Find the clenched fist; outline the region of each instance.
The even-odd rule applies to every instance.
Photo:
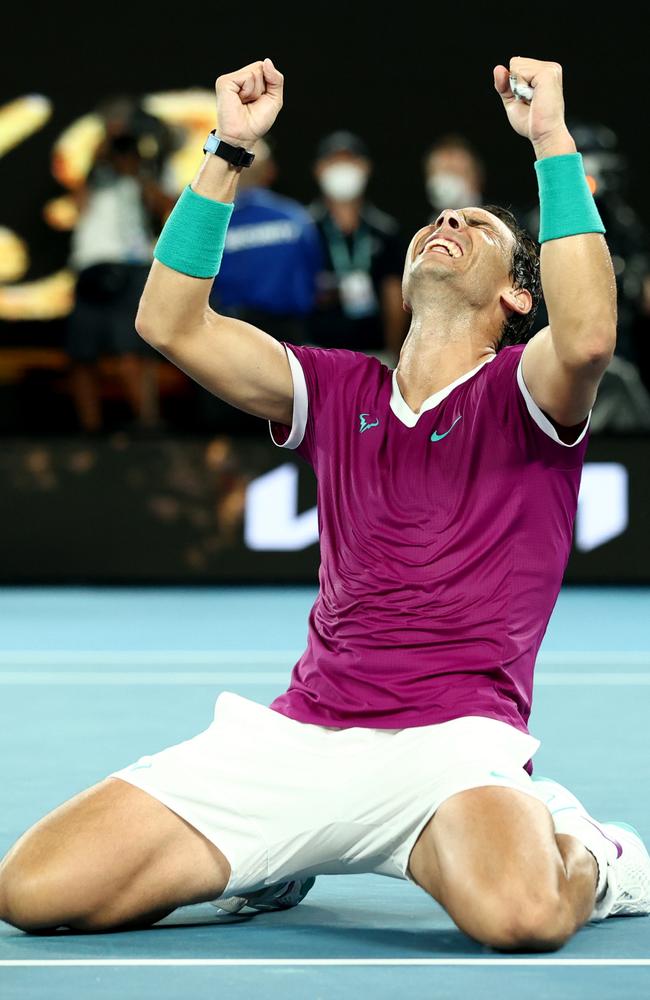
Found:
[[[558,63],[513,56],[509,64],[509,69],[501,65],[494,68],[494,86],[501,97],[510,123],[517,133],[531,140],[538,157],[564,152],[575,152],[575,146],[566,126],[564,116],[564,101],[562,81],[562,68]],[[515,99],[509,83],[510,74],[533,88],[533,97],[529,103]]]
[[[255,62],[235,72],[220,76],[216,81],[216,93],[218,132],[220,138],[233,145],[249,148],[270,130],[283,104],[283,76],[275,67],[270,58]]]

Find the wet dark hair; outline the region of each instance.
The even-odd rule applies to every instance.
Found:
[[[516,288],[529,290],[532,298],[532,309],[525,315],[511,312],[503,328],[501,340],[497,346],[497,350],[507,346],[525,343],[531,338],[535,317],[542,296],[540,272],[539,245],[528,232],[520,225],[511,211],[501,206],[487,205],[481,207],[494,215],[507,225],[515,239],[511,263],[510,274]]]

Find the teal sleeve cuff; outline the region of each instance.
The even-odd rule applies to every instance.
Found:
[[[234,208],[233,204],[217,202],[199,195],[188,185],[182,193],[165,224],[154,250],[154,258],[172,269],[196,278],[214,278],[219,271],[229,222]]]
[[[587,182],[584,171],[581,153],[574,153],[545,158],[534,163],[538,181],[540,205],[540,223],[539,242],[592,232],[604,234],[605,229]]]

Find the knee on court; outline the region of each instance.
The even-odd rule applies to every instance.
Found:
[[[0,920],[28,933],[51,930],[64,927],[85,931],[98,931],[114,929],[131,924],[135,927],[148,926],[158,921],[172,911],[174,907],[158,908],[135,918],[132,913],[125,911],[120,899],[107,900],[101,905],[96,905],[89,901],[78,879],[67,877],[61,872],[43,870],[36,873],[17,862],[9,862],[0,869]]]
[[[46,837],[38,845],[38,833],[32,832],[32,836],[17,844],[0,865],[0,919],[19,929],[29,932],[54,929],[61,926],[81,926],[82,922],[91,921],[98,915],[98,892],[94,892],[72,856],[48,858],[48,842]],[[39,850],[34,851],[34,840]]]
[[[470,919],[465,927],[462,920],[458,922],[462,929],[483,943],[499,950],[512,951],[522,950],[543,951],[557,950],[569,939],[575,930],[568,907],[560,892],[545,886],[535,888],[521,885],[513,890],[485,893],[477,899]]]
[[[32,873],[15,861],[8,861],[0,868],[0,919],[19,929],[27,932],[53,928],[62,925],[63,921],[57,919],[56,909],[60,909],[61,900],[52,881],[46,874]]]

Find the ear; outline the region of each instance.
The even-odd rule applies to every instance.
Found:
[[[508,309],[519,314],[527,314],[532,309],[533,301],[530,292],[526,289],[509,287],[501,296],[502,304]]]

